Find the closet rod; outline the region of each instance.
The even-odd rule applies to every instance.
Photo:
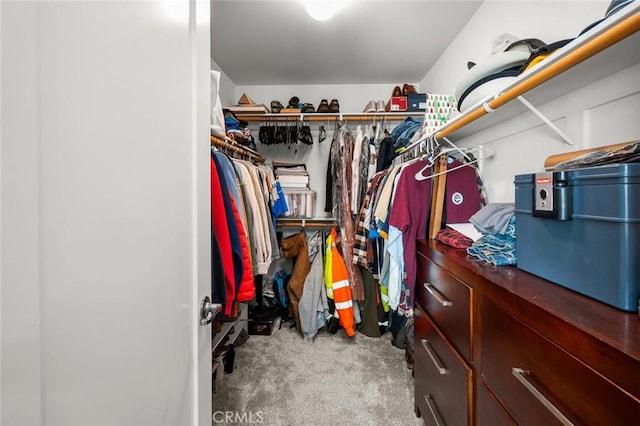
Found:
[[[324,228],[328,228],[335,227],[336,223],[335,219],[331,218],[316,218],[312,219],[296,218],[285,218],[281,219],[277,219],[276,223],[278,227],[305,227]]]
[[[260,115],[238,115],[242,120],[250,122],[263,121],[316,121],[320,122],[327,121],[369,121],[376,120],[401,121],[405,119],[409,116],[420,116],[424,115],[424,111],[409,113],[405,112],[401,113],[379,113],[375,114],[359,113],[352,114],[342,113],[333,113],[329,114],[321,113],[280,114]]]
[[[265,162],[265,158],[255,151],[251,149],[238,144],[236,142],[229,138],[222,139],[211,134],[211,144],[216,146],[222,149],[226,149],[239,154],[243,156],[252,161],[263,163]]]

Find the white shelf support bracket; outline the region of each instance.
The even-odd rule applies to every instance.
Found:
[[[545,123],[547,126],[563,139],[563,141],[569,145],[574,145],[574,141],[563,131],[559,128],[540,111],[523,97],[518,95],[517,99],[526,107]]]

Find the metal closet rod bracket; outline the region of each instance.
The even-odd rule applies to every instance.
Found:
[[[529,102],[522,96],[518,96],[517,99],[526,107],[538,117],[566,143],[572,146],[576,143],[563,131],[558,127],[548,118],[539,110]]]

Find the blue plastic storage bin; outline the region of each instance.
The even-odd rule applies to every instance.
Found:
[[[555,203],[560,205],[556,213],[544,212],[541,217],[535,195],[540,199],[540,183],[545,183],[545,179],[535,174],[516,175],[515,182],[517,267],[521,269],[625,311],[638,311],[640,299],[640,164],[629,163],[586,168],[553,173],[552,188]]]

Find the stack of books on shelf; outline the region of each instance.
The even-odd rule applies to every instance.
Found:
[[[287,202],[288,210],[284,215],[286,217],[291,217],[310,218],[315,216],[315,191],[309,189],[309,177],[305,164],[300,164],[282,163],[274,162],[273,165],[274,172],[279,182]]]

